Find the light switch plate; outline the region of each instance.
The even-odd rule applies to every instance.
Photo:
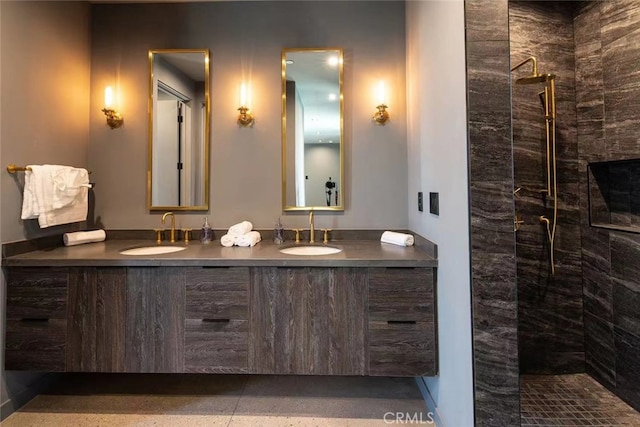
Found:
[[[418,210],[419,212],[423,212],[423,192],[418,192]]]
[[[435,215],[439,215],[439,193],[437,192],[430,192],[429,195],[429,209],[430,213]]]

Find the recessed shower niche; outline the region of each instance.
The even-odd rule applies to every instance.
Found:
[[[627,160],[596,162],[588,164],[589,219],[590,226],[631,232],[640,233],[640,158]]]

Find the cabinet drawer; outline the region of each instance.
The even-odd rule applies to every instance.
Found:
[[[218,321],[186,320],[185,325],[185,372],[214,373],[248,373],[248,321],[242,320]]]
[[[5,370],[22,370],[60,372],[65,370],[66,321],[59,319],[49,320],[7,320],[6,327],[5,362]]]
[[[12,268],[7,270],[7,319],[66,319],[68,273],[67,269],[39,268]]]
[[[200,269],[188,269],[186,276],[186,319],[195,319],[222,320],[227,319],[248,320],[249,280],[249,273],[248,268],[218,268],[210,269],[202,268]]]
[[[433,269],[427,268],[370,268],[369,273],[369,319],[379,321],[407,321],[434,322],[434,292]]]
[[[435,330],[433,322],[400,323],[386,322],[369,322],[369,375],[376,376],[428,376],[437,375]]]

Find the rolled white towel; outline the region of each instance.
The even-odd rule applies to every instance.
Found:
[[[231,226],[228,231],[228,234],[232,236],[237,237],[241,236],[251,231],[253,227],[252,223],[246,220]]]
[[[257,243],[261,241],[261,234],[257,231],[251,231],[237,238],[236,243],[238,246],[245,247],[254,247]]]
[[[87,231],[83,232],[65,233],[63,235],[64,246],[73,246],[87,243],[100,242],[106,240],[106,232],[101,229],[99,230]]]
[[[236,242],[236,237],[234,237],[228,234],[224,234],[220,239],[221,245],[225,247],[229,247],[233,246]]]
[[[414,236],[409,234],[401,233],[390,231],[384,231],[381,237],[381,242],[393,244],[401,246],[412,246],[414,243]]]

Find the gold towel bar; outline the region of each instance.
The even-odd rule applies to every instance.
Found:
[[[23,171],[31,170],[31,168],[27,167],[21,167],[17,166],[14,164],[9,164],[6,168],[9,174],[15,174],[16,172]],[[91,174],[91,171],[88,171],[89,174]]]

